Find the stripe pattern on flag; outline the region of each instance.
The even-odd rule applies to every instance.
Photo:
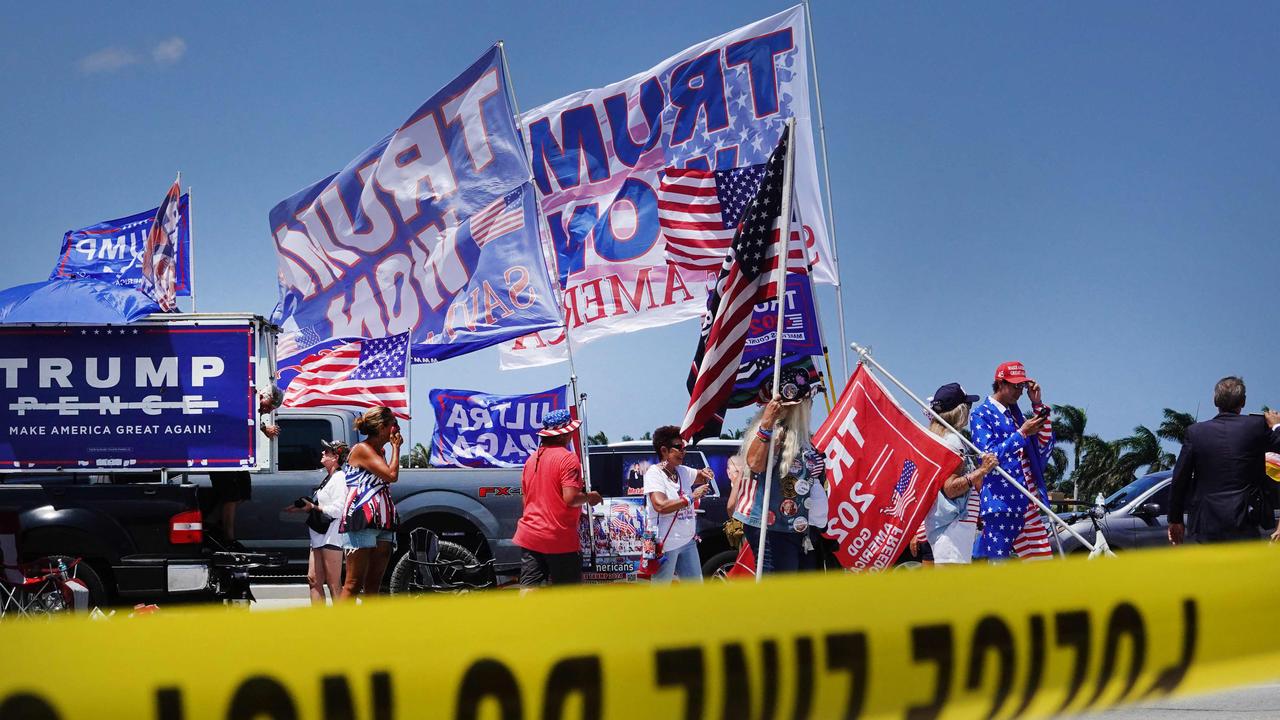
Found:
[[[407,393],[407,378],[409,333],[385,338],[361,339],[321,351],[302,360],[299,373],[290,383],[285,393],[283,406],[290,407],[344,406],[362,408],[386,406],[399,418],[409,419],[409,405]]]
[[[712,272],[719,270],[729,249],[742,215],[752,200],[766,171],[766,163],[720,171],[667,168],[659,185],[658,196],[659,223],[666,240],[665,248],[668,261],[682,268]]]
[[[769,286],[776,293],[776,280],[771,279],[778,262],[779,235],[776,228],[781,212],[784,178],[784,165],[788,149],[788,135],[785,131],[778,146],[771,154],[759,190],[744,214],[744,218],[723,261],[718,279],[708,296],[708,310],[691,374],[691,397],[682,425],[682,436],[690,439],[722,413],[735,382],[749,325],[748,321],[757,303],[768,299]]]
[[[524,210],[520,189],[494,201],[468,218],[470,232],[476,244],[482,248],[488,243],[502,236],[520,229],[524,227]]]

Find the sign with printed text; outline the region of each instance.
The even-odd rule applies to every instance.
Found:
[[[254,335],[250,326],[159,326],[125,327],[0,328],[0,400],[6,412],[0,431],[0,470],[65,470],[190,468],[249,468],[254,466],[257,425],[252,365]]]
[[[537,207],[526,154],[517,134],[499,47],[495,47],[421,106],[400,127],[351,161],[346,168],[279,202],[269,214],[277,251],[281,300],[273,319],[288,329],[280,343],[301,353],[320,342],[337,337],[377,338],[411,332],[414,362],[433,362],[473,351],[561,322],[538,232]]]
[[[567,407],[568,390],[565,385],[544,392],[525,395],[494,395],[471,390],[435,389],[429,393],[429,400],[435,415],[436,424],[431,443],[431,466],[480,467],[520,467],[538,447],[537,433],[546,413]]]
[[[814,278],[832,284],[837,275],[825,225],[809,109],[807,30],[803,7],[797,7],[693,46],[632,77],[601,88],[578,92],[523,113],[535,183],[542,201],[564,296],[566,320],[573,343],[584,343],[600,337],[697,318],[705,311],[708,280],[715,274],[680,269],[666,261],[656,199],[662,172],[669,167],[726,170],[765,162],[791,116],[797,120],[795,181],[797,212],[814,247]],[[501,361],[503,368],[535,366],[566,359],[563,327],[533,334],[503,345]]]
[[[49,278],[86,278],[106,281],[137,288],[143,283],[143,257],[147,240],[155,220],[158,207],[126,217],[104,221],[90,226],[65,232],[58,260]],[[182,195],[178,205],[178,214],[175,277],[175,295],[183,297],[191,296],[190,262],[190,220],[189,195]]]
[[[861,363],[851,378],[831,414],[814,435],[814,446],[825,455],[829,486],[827,537],[839,542],[838,559],[844,567],[855,569],[885,569],[895,562],[934,503],[941,485],[961,463],[961,458],[906,413]]]

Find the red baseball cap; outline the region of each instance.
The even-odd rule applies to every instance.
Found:
[[[1024,366],[1019,361],[1010,361],[1000,364],[996,370],[994,378],[996,381],[1002,380],[1010,383],[1019,384],[1030,381],[1025,372]]]

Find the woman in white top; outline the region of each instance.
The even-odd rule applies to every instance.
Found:
[[[321,462],[327,472],[325,479],[314,490],[311,498],[300,498],[301,508],[296,504],[289,510],[298,512],[319,513],[309,518],[310,552],[308,572],[308,580],[312,605],[326,605],[325,587],[335,601],[342,587],[343,535],[340,531],[340,518],[345,508],[348,492],[344,473],[341,468],[348,451],[347,445],[340,441],[329,442],[321,441],[324,446],[321,457]],[[326,532],[317,532],[313,524],[323,523],[324,519],[329,520]]]
[[[656,540],[661,544],[664,561],[653,578],[654,582],[663,583],[670,582],[674,575],[684,582],[702,583],[701,565],[695,540],[696,530],[694,504],[709,492],[713,472],[708,467],[698,471],[682,465],[685,452],[685,443],[677,426],[661,426],[654,431],[653,442],[660,461],[645,472],[643,489],[651,523],[656,516]]]
[[[946,479],[924,524],[935,564],[963,564],[971,562],[979,514],[979,494],[983,478],[998,464],[994,454],[982,454],[980,465],[974,463],[959,435],[947,428],[967,428],[971,404],[980,398],[975,395],[968,395],[958,383],[950,383],[939,388],[930,399],[931,408],[948,424],[942,424],[930,415],[930,431],[942,438],[942,442],[965,460],[958,469],[962,472]]]

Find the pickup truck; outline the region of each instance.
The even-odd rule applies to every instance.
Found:
[[[127,484],[112,482],[126,476],[97,473],[63,473],[0,475],[0,511],[17,512],[19,528],[18,545],[23,563],[46,557],[82,558],[73,571],[89,590],[90,607],[139,601],[168,602],[224,598],[231,581],[226,568],[219,565],[204,543],[196,486],[160,482],[160,475],[129,474]]]
[[[470,562],[493,560],[496,574],[514,573],[519,567],[520,549],[511,542],[521,513],[520,469],[402,468],[392,491],[401,519],[397,552],[389,566],[389,581],[408,546],[408,534],[417,527],[431,528],[445,544],[441,547],[451,558]],[[286,408],[277,411],[275,422],[280,431],[274,447],[276,471],[253,474],[251,500],[238,505],[235,523],[235,538],[250,551],[283,554],[286,562],[284,568],[259,568],[253,572],[256,582],[293,581],[306,574],[309,535],[304,523],[305,514],[286,511],[296,498],[310,495],[325,476],[320,461],[321,441],[344,440],[350,445],[361,439],[354,430],[355,413],[337,408],[296,409]],[[199,487],[205,496],[211,483],[207,473],[185,473],[185,479]]]

